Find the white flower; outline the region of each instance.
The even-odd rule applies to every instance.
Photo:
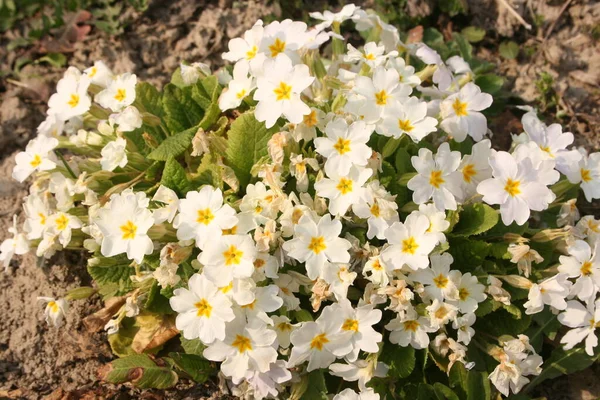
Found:
[[[427,232],[429,225],[427,217],[421,214],[411,213],[406,219],[404,223],[398,222],[393,223],[385,232],[386,239],[390,245],[382,253],[382,258],[385,263],[391,265],[396,269],[401,269],[405,264],[414,270],[426,268],[429,264],[429,260],[428,256],[437,243],[436,235],[432,233]]]
[[[325,165],[325,172],[329,175],[335,174],[340,175],[346,175],[349,173],[351,166],[366,166],[369,158],[371,157],[372,151],[366,144],[370,138],[371,132],[367,127],[363,121],[356,121],[349,126],[343,118],[337,118],[328,123],[325,129],[326,137],[319,137],[314,140],[316,151],[327,159]]]
[[[348,361],[353,362],[357,360],[359,352],[363,351],[367,353],[377,353],[379,349],[378,345],[382,340],[382,335],[374,330],[373,326],[381,320],[382,314],[381,310],[375,309],[373,305],[366,305],[358,306],[355,310],[347,299],[340,299],[339,302],[324,308],[320,318],[334,318],[338,316],[343,319],[341,330],[351,332],[352,336],[349,339],[352,345],[352,351],[345,357]]]
[[[583,191],[587,201],[591,202],[594,199],[600,198],[600,153],[593,153],[588,156],[583,155],[579,163],[571,165],[566,174],[571,183],[579,183],[581,188]]]
[[[301,141],[299,140],[310,141],[316,137],[316,129],[325,118],[325,113],[320,110],[315,108],[311,108],[311,112],[303,116],[303,120],[299,124],[295,124],[290,130],[292,138],[297,142]]]
[[[291,323],[290,319],[285,316],[281,316],[275,315],[271,317],[273,324],[273,328],[277,335],[278,345],[282,348],[287,349],[290,345],[290,337],[291,333],[294,329],[294,327]]]
[[[94,100],[103,107],[111,109],[113,111],[117,112],[130,105],[135,101],[136,95],[136,88],[137,78],[135,74],[126,73],[116,77],[106,88],[95,96]]]
[[[356,361],[348,364],[336,363],[330,365],[329,370],[332,375],[342,377],[345,381],[350,382],[358,381],[358,386],[362,393],[369,390],[366,385],[373,377],[386,377],[389,369],[388,366],[381,362],[376,362],[360,359]]]
[[[101,152],[102,157],[101,162],[102,169],[108,171],[112,171],[118,167],[123,168],[127,165],[128,161],[126,150],[127,143],[125,139],[121,138],[117,138],[116,140],[112,141],[105,145]]]
[[[430,320],[430,323],[433,328],[439,329],[449,322],[455,319],[458,311],[457,307],[449,303],[444,302],[437,299],[434,299],[431,305],[425,308],[428,312]]]
[[[298,365],[308,360],[308,364],[307,371],[311,371],[321,368],[327,368],[336,358],[342,357],[351,352],[352,348],[351,337],[353,332],[342,330],[343,320],[340,315],[327,313],[327,318],[320,317],[314,322],[305,322],[291,334],[292,351],[287,366],[292,367]]]
[[[220,287],[225,286],[235,278],[239,279],[251,277],[254,271],[254,262],[256,251],[252,238],[248,235],[226,235],[215,239],[210,238],[206,243],[205,250],[198,256],[198,261],[204,265],[203,271],[207,278]]]
[[[399,74],[399,78],[400,82],[409,85],[413,87],[417,86],[421,84],[421,80],[415,73],[415,69],[412,65],[407,65],[404,59],[400,57],[389,57],[387,64],[387,68],[392,68],[396,70]]]
[[[177,275],[178,265],[174,263],[170,262],[170,263],[161,264],[157,269],[153,271],[152,276],[157,281],[158,285],[163,288],[177,285],[181,279],[179,275]]]
[[[177,236],[179,240],[187,240],[194,239],[198,247],[203,249],[209,239],[216,240],[221,236],[224,229],[232,229],[238,222],[235,211],[232,207],[227,204],[223,204],[223,198],[221,190],[208,185],[203,187],[200,191],[190,191],[186,193],[186,198],[179,201],[179,213],[173,221],[173,225],[177,230]]]
[[[82,226],[82,222],[76,217],[63,212],[57,212],[49,217],[49,229],[58,236],[58,240],[63,247],[65,247],[70,243],[72,234],[72,229],[80,229]]]
[[[403,134],[407,134],[414,142],[418,142],[430,133],[436,131],[437,121],[436,119],[427,115],[427,103],[415,97],[411,97],[404,101],[386,109],[382,117],[383,118],[382,129],[378,130],[379,133],[396,138],[400,138]]]
[[[410,279],[425,285],[424,293],[431,299],[437,299],[441,301],[445,300],[458,300],[459,296],[458,290],[455,282],[451,280],[450,270],[450,266],[453,262],[453,257],[448,253],[444,253],[440,255],[433,255],[430,257],[431,263],[431,267],[415,271],[410,274]]]
[[[328,178],[324,178],[314,184],[314,186],[318,196],[329,199],[329,209],[330,213],[336,216],[343,216],[349,210],[350,206],[359,202],[369,200],[369,194],[363,186],[371,176],[373,172],[370,168],[352,166],[347,175],[341,175],[332,171]]]
[[[37,171],[47,171],[56,168],[56,158],[52,152],[59,142],[56,138],[43,136],[38,136],[27,144],[25,151],[17,154],[15,158],[16,164],[12,172],[12,177],[18,181],[23,182],[33,173]]]
[[[216,361],[222,361],[221,370],[225,376],[232,378],[235,382],[239,382],[250,372],[267,372],[271,364],[277,361],[277,351],[273,346],[277,336],[275,332],[268,329],[264,323],[258,320],[253,320],[246,325],[244,320],[237,319],[227,324],[225,338],[221,340],[217,339],[203,351],[203,356],[209,360]]]
[[[351,246],[348,241],[339,237],[342,229],[342,223],[336,219],[332,220],[331,215],[326,214],[316,223],[311,217],[306,215],[300,218],[299,222],[294,228],[294,238],[284,243],[283,248],[287,253],[289,257],[305,263],[307,274],[310,279],[314,280],[320,276],[327,261],[337,263],[346,263],[351,259],[348,250]]]
[[[436,331],[436,329],[431,327],[429,319],[426,317],[419,316],[415,310],[411,308],[406,313],[404,316],[399,315],[388,323],[385,327],[387,330],[391,331],[389,338],[390,342],[405,347],[410,346],[419,349],[427,348],[429,344],[430,340],[427,333]]]
[[[456,197],[462,197],[462,192],[459,174],[455,172],[459,166],[461,158],[459,151],[451,151],[448,143],[444,142],[439,146],[438,151],[434,158],[431,151],[426,148],[419,149],[418,156],[412,156],[411,161],[418,174],[408,182],[407,187],[413,191],[413,201],[418,204],[424,203],[432,198],[436,207],[441,211],[446,210],[456,210],[457,206]]]
[[[280,288],[276,285],[268,285],[270,286],[258,287],[256,288],[254,294],[254,300],[251,302],[242,306],[248,321],[256,320],[257,319],[268,325],[273,325],[273,320],[266,314],[278,310],[284,303],[282,298],[278,295]]]
[[[264,29],[262,20],[258,20],[251,29],[245,32],[242,38],[235,38],[230,40],[228,44],[228,52],[223,53],[223,59],[233,62],[237,62],[241,60],[250,64],[254,73],[263,63],[266,55],[258,53],[263,36]]]
[[[347,44],[348,51],[344,58],[344,62],[363,62],[369,66],[369,67],[374,68],[381,66],[385,62],[387,58],[384,54],[385,50],[385,46],[379,46],[374,42],[369,42],[364,45],[362,52],[350,44]]]
[[[58,137],[63,133],[65,122],[57,118],[55,114],[48,114],[45,119],[37,128],[37,132],[39,136]]]
[[[458,298],[454,301],[450,301],[450,303],[456,304],[460,312],[465,313],[474,313],[477,309],[479,303],[484,301],[487,297],[485,293],[485,286],[479,283],[478,278],[468,273],[461,275],[460,271],[451,271],[450,274],[451,278],[454,282],[458,291]]]
[[[600,261],[598,258],[598,247],[599,243],[597,239],[592,247],[586,242],[582,240],[577,240],[566,249],[570,256],[559,256],[560,264],[558,267],[558,272],[566,274],[570,278],[577,278],[571,289],[571,294],[576,296],[581,300],[587,302],[595,300],[597,292],[600,290]]]
[[[279,277],[272,281],[278,286],[279,290],[278,294],[284,301],[285,307],[289,310],[295,310],[299,309],[300,302],[298,298],[293,295],[298,292],[300,287],[298,281],[288,274],[279,274]]]
[[[574,226],[581,216],[576,204],[577,199],[570,199],[562,204],[557,219],[557,227]]]
[[[133,106],[128,106],[120,112],[109,116],[109,123],[112,125],[117,125],[120,132],[129,132],[139,128],[142,126],[143,122],[142,116],[137,108]]]
[[[90,77],[91,83],[100,86],[104,88],[108,86],[112,82],[113,78],[113,74],[109,67],[103,62],[103,61],[99,60],[94,62],[94,65],[84,70],[84,72],[89,79]]]
[[[522,226],[529,218],[530,210],[539,211],[546,209],[556,196],[545,184],[539,181],[538,175],[530,159],[526,158],[518,162],[513,156],[506,152],[500,151],[492,151],[489,162],[492,168],[493,178],[486,179],[477,186],[477,192],[483,195],[483,201],[489,204],[499,204],[502,220],[505,225],[510,225],[513,221]]]
[[[264,373],[259,372],[249,373],[246,377],[248,384],[254,391],[254,395],[257,400],[260,400],[264,398],[276,398],[279,392],[283,390],[281,384],[291,380],[292,376],[291,372],[286,368],[286,362],[282,360],[278,360],[270,365],[269,370]]]
[[[257,79],[257,88],[253,98],[258,101],[255,112],[256,119],[265,123],[267,128],[271,128],[282,115],[291,123],[299,123],[303,121],[303,116],[309,114],[312,110],[301,100],[300,93],[310,86],[315,79],[310,75],[308,67],[303,64],[292,66],[291,60],[284,56],[280,56],[275,59],[266,61],[264,67],[264,75]]]
[[[224,340],[226,336],[225,323],[232,321],[235,317],[230,300],[210,281],[204,275],[194,274],[189,280],[188,285],[189,289],[183,288],[175,289],[173,297],[169,300],[171,308],[178,313],[176,320],[176,328],[183,332],[183,336],[189,340],[198,338],[205,344],[209,344],[217,340]]]
[[[274,59],[281,55],[287,56],[292,62],[297,63],[300,58],[298,52],[303,46],[308,38],[307,31],[307,25],[303,22],[287,19],[283,21],[274,21],[270,23],[265,27],[263,36],[260,44],[259,51],[265,54],[267,58]]]
[[[366,262],[362,270],[363,276],[374,284],[380,287],[384,287],[388,285],[391,277],[393,273],[393,269],[391,265],[383,262],[380,256],[373,256]]]
[[[201,76],[201,74],[207,76],[211,75],[210,67],[206,64],[198,62],[195,62],[190,65],[188,65],[181,63],[180,66],[180,73],[183,83],[187,86],[195,84]]]
[[[584,340],[586,353],[590,356],[594,356],[594,349],[598,344],[598,339],[594,331],[600,326],[600,299],[589,303],[587,308],[578,301],[572,300],[567,302],[566,310],[557,317],[560,323],[574,329],[569,330],[561,339],[561,343],[565,345],[564,347],[567,351]]]
[[[395,200],[395,196],[391,196],[380,184],[378,181],[372,181],[367,186],[367,190],[371,194],[367,196],[366,201],[356,202],[352,205],[353,212],[360,218],[367,219],[368,227],[367,238],[372,239],[374,236],[381,240],[385,239],[385,230],[394,222],[398,222],[399,218],[397,210],[398,206]]]
[[[23,226],[23,230],[27,233],[27,239],[40,239],[48,226],[48,218],[51,212],[49,206],[44,197],[36,194],[31,195],[26,197],[23,206],[27,218]]]
[[[311,17],[323,21],[317,25],[316,25],[315,29],[319,31],[329,27],[335,23],[340,24],[345,21],[352,18],[354,13],[358,7],[353,4],[346,4],[340,11],[336,13],[326,10],[323,13],[319,12],[310,12],[309,15]]]
[[[310,166],[314,171],[318,171],[320,169],[319,164],[316,158],[304,158],[301,154],[295,155],[297,154],[292,153],[290,157],[290,175],[296,178],[296,190],[299,192],[305,192],[308,190],[309,182],[309,178],[307,172],[307,166]]]
[[[532,284],[531,288],[529,289],[528,300],[524,305],[526,315],[535,314],[542,311],[545,304],[549,305],[554,308],[559,310],[563,310],[566,308],[567,304],[565,299],[569,294],[572,284],[568,279],[567,274],[560,273],[537,284]]]
[[[37,297],[38,301],[42,301],[46,303],[46,306],[44,312],[46,323],[47,323],[56,327],[60,327],[62,325],[69,308],[69,303],[64,299],[57,299],[50,297]]]
[[[405,101],[412,91],[411,87],[400,83],[398,72],[394,69],[387,69],[383,67],[379,67],[375,69],[372,79],[365,76],[356,76],[355,81],[354,92],[363,96],[367,99],[368,108],[377,109],[380,116],[386,108],[392,107],[398,102]]]
[[[54,114],[58,120],[66,121],[74,117],[82,115],[89,110],[91,104],[91,100],[87,92],[90,82],[89,77],[77,77],[66,74],[57,84],[57,92],[51,96],[48,102],[49,109],[47,114]]]
[[[10,262],[15,254],[22,255],[29,252],[29,242],[23,233],[19,233],[17,227],[17,216],[13,214],[13,222],[12,226],[8,228],[8,232],[13,234],[13,237],[5,239],[0,245],[0,261],[6,270],[8,269]]]
[[[435,205],[436,204],[421,204],[419,206],[418,213],[427,217],[429,221],[429,227],[426,231],[435,235],[437,239],[437,242],[442,243],[446,242],[446,238],[443,232],[445,232],[450,227],[450,222],[446,219],[446,215],[444,211],[439,211]]]
[[[462,143],[468,134],[477,142],[483,139],[484,134],[487,132],[487,121],[484,115],[480,111],[489,108],[493,101],[492,96],[486,93],[482,93],[480,89],[476,84],[469,82],[457,93],[446,98],[440,105],[442,117],[441,127],[452,136],[457,141]]]
[[[471,340],[475,333],[475,330],[471,326],[475,323],[476,317],[474,313],[469,313],[457,318],[453,322],[452,327],[457,330],[457,341],[467,345],[471,342]]]
[[[509,396],[511,389],[513,393],[518,393],[529,380],[525,375],[539,375],[542,370],[541,365],[543,361],[542,357],[534,353],[526,335],[519,335],[519,339],[515,339],[505,343],[504,348],[497,357],[500,363],[490,375],[489,378],[496,388],[499,391],[506,396]]]
[[[138,263],[141,263],[144,256],[152,253],[154,249],[152,241],[148,236],[147,232],[154,224],[154,220],[152,216],[152,212],[145,207],[140,205],[137,196],[132,192],[124,192],[120,194],[112,196],[110,201],[105,207],[98,211],[98,219],[94,221],[103,234],[101,249],[101,254],[107,257],[111,257],[119,254],[126,253],[128,258],[134,260]]]
[[[379,400],[380,398],[379,394],[375,392],[372,388],[369,388],[364,391],[357,393],[353,390],[348,387],[338,394],[334,396],[333,400]]]
[[[477,195],[477,185],[483,181],[492,177],[492,171],[489,162],[491,151],[491,143],[489,139],[486,139],[474,144],[470,155],[466,155],[463,157],[458,169],[462,176],[462,195],[459,200],[464,201],[469,199],[476,195]]]
[[[153,211],[153,216],[155,220],[155,224],[159,224],[166,221],[171,223],[175,217],[179,204],[179,200],[177,195],[172,189],[165,187],[167,186],[160,185],[153,197],[151,201],[163,203],[165,205]]]
[[[254,77],[248,76],[249,70],[249,63],[239,62],[234,66],[233,73],[233,78],[229,83],[227,90],[223,91],[219,99],[219,107],[222,111],[237,108],[255,87]]]

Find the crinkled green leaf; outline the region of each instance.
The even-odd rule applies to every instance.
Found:
[[[475,331],[479,330],[498,337],[504,335],[509,335],[515,337],[519,334],[522,334],[529,326],[531,322],[531,315],[521,315],[520,319],[503,308],[501,308],[483,317],[476,320],[475,327]]]
[[[190,377],[197,383],[203,383],[212,375],[216,373],[216,369],[214,365],[203,357],[195,354],[177,353],[169,353],[169,357],[173,360],[175,367],[182,371]]]
[[[491,390],[490,383],[487,372],[482,372],[474,370],[469,370],[467,374],[467,400],[491,400]]]
[[[396,378],[406,378],[411,374],[415,367],[416,362],[415,349],[410,346],[404,347],[387,342],[384,345],[383,350],[379,358],[379,360],[387,364],[390,368],[388,374],[388,376]]]
[[[439,382],[435,382],[433,385],[434,393],[436,397],[436,399],[441,400],[460,400],[456,393],[455,393],[448,387]]]
[[[172,84],[167,84],[164,89],[162,100],[164,115],[163,119],[167,127],[172,134],[184,131],[193,127],[197,126],[204,116],[204,112],[202,108],[191,96],[191,89],[188,87],[182,89]]]
[[[452,231],[452,235],[459,236],[468,236],[480,234],[489,230],[497,224],[499,219],[498,211],[487,205],[482,203],[476,203],[464,207],[460,214],[459,220]]]
[[[300,398],[302,400],[328,400],[328,395],[327,397],[328,391],[326,385],[325,378],[322,369],[316,369],[318,370],[311,371],[308,375],[308,386],[305,392]]]
[[[181,195],[185,195],[189,191],[190,185],[187,175],[184,169],[178,161],[175,158],[171,157],[166,161],[161,180],[161,184],[177,192]]]
[[[475,80],[475,83],[480,87],[482,91],[493,95],[499,92],[502,87],[504,83],[504,78],[501,77],[495,74],[486,74],[478,76]]]
[[[161,289],[157,281],[154,281],[145,303],[145,310],[149,312],[160,314],[173,314],[174,312],[171,308],[168,299],[160,293]]]
[[[149,159],[161,161],[166,161],[171,157],[177,157],[189,148],[194,137],[198,129],[194,125],[194,127],[187,129],[167,138],[155,149],[148,155]]]
[[[519,46],[516,42],[512,41],[505,41],[500,44],[499,48],[499,52],[501,56],[507,59],[515,59],[518,55],[520,50]]]
[[[482,40],[485,36],[486,32],[484,29],[477,27],[473,26],[469,26],[461,30],[461,34],[470,42],[472,43],[476,43]]]
[[[163,113],[162,98],[162,94],[158,90],[158,89],[151,84],[147,82],[139,82],[136,86],[136,103],[140,105],[141,111],[145,111],[158,117],[162,117]]]
[[[174,386],[178,380],[178,376],[167,363],[160,359],[151,359],[148,355],[142,354],[129,356],[112,361],[109,366],[102,373],[103,380],[116,384],[130,382],[140,388],[147,388],[166,389]]]
[[[449,237],[448,240],[450,245],[448,252],[454,257],[454,265],[462,271],[465,272],[472,271],[477,267],[481,265],[489,253],[491,245],[485,241],[469,239],[461,237]]]
[[[203,355],[203,352],[206,347],[199,339],[186,339],[182,336],[180,336],[180,340],[182,348],[184,349],[185,353],[190,354],[201,356]]]
[[[104,298],[108,298],[125,294],[133,289],[133,284],[130,277],[136,271],[128,264],[117,264],[119,265],[97,266],[87,266],[88,272],[99,288],[99,292]]]

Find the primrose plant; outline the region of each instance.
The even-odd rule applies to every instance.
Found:
[[[94,285],[69,291],[59,299],[44,297],[46,321],[57,326],[68,319],[68,303],[99,293],[107,306],[84,320],[89,331],[105,330],[117,359],[100,371],[103,379],[115,383],[130,382],[142,388],[169,388],[182,378],[201,382],[218,377],[221,389],[241,398],[335,399],[495,399],[520,393],[520,399],[543,381],[590,366],[600,353],[595,332],[600,323],[599,219],[580,215],[576,203],[580,188],[588,202],[600,197],[600,154],[573,148],[574,136],[556,124],[545,125],[531,108],[523,109],[523,133],[513,136],[509,151],[494,149],[486,117],[497,111],[501,78],[489,72],[494,66],[473,58],[469,42],[459,33],[446,43],[438,31],[426,29],[420,42],[353,4],[337,12],[311,13],[320,23],[309,29],[305,23],[292,21],[257,22],[242,37],[231,40],[223,58],[232,64],[214,73],[203,63],[182,64],[162,91],[128,73],[116,75],[101,60],[83,71],[70,67],[59,82],[37,135],[17,157],[12,177],[32,186],[1,250],[0,259],[8,269],[14,256],[32,251],[45,260],[65,249],[83,251]]]

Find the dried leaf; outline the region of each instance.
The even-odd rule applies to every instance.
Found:
[[[136,317],[136,325],[139,326],[139,330],[134,337],[131,347],[136,353],[142,353],[146,351],[157,347],[163,344],[175,336],[180,332],[175,328],[174,317],[169,315],[146,314],[142,313]]]
[[[97,332],[104,328],[106,324],[118,311],[122,307],[126,300],[127,296],[121,296],[119,297],[111,298],[105,302],[105,307],[98,311],[84,318],[83,322],[85,326],[87,331],[91,333]]]

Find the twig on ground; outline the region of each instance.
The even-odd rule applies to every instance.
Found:
[[[514,10],[510,4],[505,0],[496,0],[510,12],[527,30],[531,30],[532,26],[524,20],[522,16]]]
[[[552,23],[549,27],[545,35],[543,40],[544,42],[548,39],[552,32],[556,24],[557,23],[572,1],[573,0],[566,0],[559,12],[559,13],[557,17]]]

